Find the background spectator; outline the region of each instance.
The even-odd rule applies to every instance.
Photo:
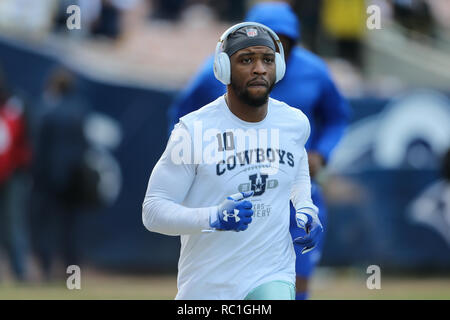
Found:
[[[28,272],[28,266],[27,261],[29,250],[28,219],[28,202],[23,200],[29,198],[29,182],[28,169],[31,158],[31,152],[28,135],[29,134],[25,117],[23,101],[18,96],[14,96],[10,93],[5,79],[3,78],[0,69],[0,241],[4,246],[8,255],[13,273],[16,279],[20,281],[27,280]]]

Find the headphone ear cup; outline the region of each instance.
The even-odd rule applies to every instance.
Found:
[[[277,52],[275,55],[276,73],[276,82],[280,81],[284,76],[286,68],[286,63],[285,65],[284,57],[282,57],[280,53]]]
[[[227,85],[230,83],[231,73],[230,66],[230,62],[229,58],[227,54],[223,52],[220,52],[217,56],[214,63],[214,72],[216,79],[223,83],[223,84]]]

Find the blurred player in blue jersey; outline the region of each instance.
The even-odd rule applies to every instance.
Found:
[[[331,78],[325,62],[317,56],[296,44],[300,37],[300,28],[298,18],[287,3],[277,2],[265,2],[256,5],[248,12],[246,20],[261,23],[269,27],[276,32],[282,42],[285,51],[286,73],[283,79],[275,85],[270,97],[281,100],[292,106],[300,109],[309,119],[311,126],[311,134],[307,144],[308,156],[311,178],[314,179],[327,162],[333,149],[341,138],[347,125],[349,116],[349,106],[337,89]],[[226,87],[215,78],[213,71],[213,55],[204,64],[189,86],[179,95],[169,110],[170,131],[179,118],[207,104],[226,92]],[[314,268],[319,261],[323,245],[323,236],[316,249],[304,254],[300,254],[301,248],[296,248],[296,296],[297,300],[308,299],[308,280],[312,275]],[[312,201],[319,209],[319,217],[323,224],[326,232],[326,208],[320,187],[312,180]],[[291,203],[291,225],[290,229],[292,237],[297,238],[300,231],[295,222],[295,211]]]

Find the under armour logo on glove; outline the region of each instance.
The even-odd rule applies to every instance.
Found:
[[[219,205],[217,213],[210,216],[210,226],[217,230],[226,230],[243,231],[247,229],[249,224],[252,222],[253,211],[251,202],[245,199],[250,197],[253,195],[253,191],[248,192],[243,192],[231,195],[220,205]]]
[[[238,209],[234,209],[234,212],[232,213],[230,213],[225,210],[221,213],[224,215],[223,220],[227,222],[228,222],[228,218],[234,218],[236,222],[239,222],[240,220],[239,215],[238,217],[239,211]]]

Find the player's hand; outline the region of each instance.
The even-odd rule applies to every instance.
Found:
[[[227,197],[226,200],[219,205],[216,217],[210,217],[210,226],[217,230],[226,230],[243,231],[247,229],[252,220],[253,211],[251,202],[244,199],[251,197],[255,192],[251,191],[249,192],[245,192],[237,193]]]
[[[304,229],[307,235],[295,238],[293,243],[303,247],[301,253],[304,254],[314,249],[317,243],[320,238],[320,235],[323,231],[323,227],[317,214],[306,213],[300,209],[296,213],[296,222],[298,227]]]

